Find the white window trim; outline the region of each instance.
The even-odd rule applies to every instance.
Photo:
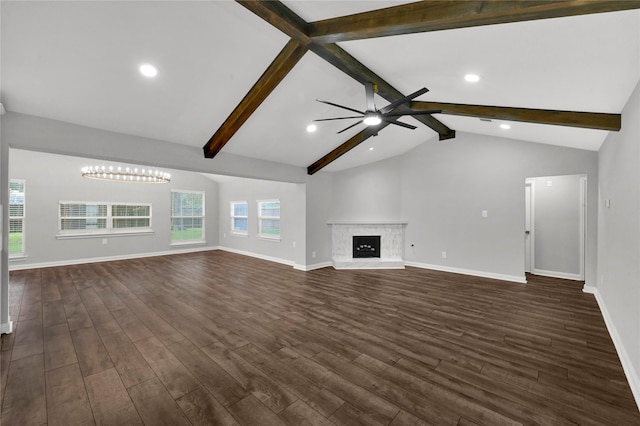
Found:
[[[115,202],[89,201],[64,201],[62,200],[58,202],[58,232],[56,235],[56,239],[77,238],[87,238],[107,236],[122,236],[145,235],[155,234],[152,227],[153,213],[152,204],[148,203]],[[61,230],[61,224],[63,218],[60,213],[60,204],[75,204],[98,205],[107,205],[107,216],[101,216],[98,218],[106,218],[107,227],[103,229],[77,230]],[[120,219],[135,218],[149,218],[149,227],[123,228],[112,228],[113,224],[112,205],[139,206],[149,206],[149,216],[137,216],[133,217],[125,216],[116,216],[114,217]],[[81,219],[83,217],[76,217]]]
[[[191,190],[171,190],[171,196],[173,200],[173,193],[189,193],[202,194],[202,216],[173,216],[173,203],[171,206],[171,212],[170,219],[171,225],[174,218],[198,218],[202,219],[202,238],[198,240],[175,240],[171,239],[170,246],[203,245],[201,244],[206,244],[205,231],[206,231],[205,224],[205,191]]]
[[[265,200],[257,200],[257,205],[258,227],[258,232],[256,236],[257,239],[266,240],[276,242],[280,242],[281,240],[282,230],[280,226],[280,233],[276,236],[269,234],[264,234],[261,232],[262,228],[262,219],[277,219],[281,222],[281,216],[262,216],[260,207],[261,203],[275,202],[279,203],[281,208],[281,203],[279,199],[267,199]]]
[[[10,202],[9,205],[9,221],[12,219],[21,219],[22,223],[22,253],[17,253],[9,254],[8,257],[9,260],[15,260],[22,259],[26,258],[26,225],[25,227],[26,219],[26,183],[25,179],[10,179],[10,183],[14,182],[17,183],[22,183],[23,187],[23,192],[25,196],[23,203],[23,212],[21,217],[11,216],[10,211]],[[7,229],[7,238],[9,238],[10,231],[11,230]]]
[[[248,203],[245,199],[240,201],[230,201],[230,235],[244,237],[248,237],[248,231],[242,231],[234,230],[234,218],[242,218],[247,219],[247,226],[248,224]],[[247,204],[247,216],[234,216],[234,204]]]

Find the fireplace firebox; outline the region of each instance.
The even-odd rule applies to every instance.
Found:
[[[377,235],[378,236],[353,236],[353,258],[380,258],[380,248],[381,236]]]

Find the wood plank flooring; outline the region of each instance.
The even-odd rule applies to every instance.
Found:
[[[418,269],[371,271],[337,271],[329,268],[303,273],[286,266],[224,252],[219,251],[11,272],[10,309],[16,332],[2,336],[1,371],[2,425],[207,425],[537,425],[640,425],[640,415],[594,297],[581,291],[582,283],[531,276],[525,285]]]

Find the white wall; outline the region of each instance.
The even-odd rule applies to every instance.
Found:
[[[240,179],[219,184],[219,196],[218,201],[220,248],[293,265],[305,265],[306,238],[305,240],[306,216],[305,185],[270,181],[246,179]],[[258,238],[257,202],[261,200],[273,200],[280,199],[281,207],[281,240],[277,241]],[[230,205],[232,201],[247,201],[249,211],[248,236],[240,236],[231,234]]]
[[[598,280],[596,293],[624,366],[636,399],[640,406],[640,141],[640,84],[635,90],[622,113],[622,130],[618,133],[611,133],[599,151],[599,169],[600,173],[598,206],[599,210],[598,237]],[[605,207],[605,200],[610,200],[610,208]]]
[[[176,251],[181,249],[215,247],[218,243],[217,183],[196,173],[171,170],[172,180],[167,184],[135,184],[102,181],[83,178],[80,173],[81,167],[88,164],[102,163],[74,157],[11,149],[10,154],[9,174],[11,179],[24,179],[26,190],[25,249],[27,258],[10,261],[10,269],[60,264],[76,263],[82,260],[112,258]],[[152,204],[152,225],[154,233],[150,235],[117,236],[65,239],[55,238],[58,231],[58,201],[136,202]],[[172,189],[205,191],[205,231],[206,245],[170,247],[170,198]],[[107,238],[107,245],[102,244],[102,238]]]
[[[535,247],[534,264],[534,273],[576,279],[580,278],[581,261],[580,257],[582,240],[581,235],[581,183],[582,175],[569,175],[567,176],[552,176],[532,178],[528,180],[533,182],[534,212]]]
[[[362,215],[379,219],[407,219],[405,255],[408,263],[418,266],[427,266],[520,281],[524,280],[524,190],[526,177],[571,174],[586,174],[590,182],[597,182],[597,156],[595,152],[458,132],[456,139],[443,142],[427,142],[399,157],[342,172],[335,173],[333,178],[334,200],[333,215],[356,221]],[[587,283],[595,280],[596,236],[596,184],[588,187],[590,195],[587,246]],[[357,200],[368,200],[363,207],[347,197],[351,192]],[[489,217],[483,218],[481,212],[486,209]],[[372,176],[374,184],[365,184]],[[447,252],[447,258],[442,258],[442,251]],[[395,208],[399,200],[401,209]]]

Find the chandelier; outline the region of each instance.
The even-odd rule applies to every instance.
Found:
[[[125,182],[140,183],[166,183],[170,182],[171,174],[156,169],[150,168],[120,167],[108,166],[86,166],[81,169],[82,176],[88,178],[101,180]]]

